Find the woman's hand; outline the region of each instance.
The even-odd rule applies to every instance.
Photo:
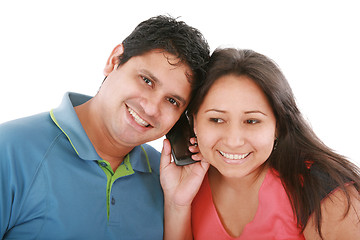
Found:
[[[190,206],[192,201],[199,189],[202,183],[204,177],[209,167],[209,163],[206,162],[202,157],[201,153],[197,153],[191,157],[195,160],[198,160],[199,162],[184,166],[178,166],[173,162],[171,160],[171,149],[170,142],[166,139],[164,139],[160,165],[160,178],[162,187],[164,192],[165,198],[173,204],[177,206]],[[198,146],[194,145],[188,148],[192,152],[199,152]],[[193,144],[195,144],[195,140],[193,137],[190,142]]]
[[[204,177],[209,167],[209,163],[200,159],[202,158],[201,153],[197,153],[195,157],[193,154],[193,160],[201,160],[198,162],[184,166],[178,166],[173,162],[171,160],[171,147],[168,139],[164,139],[160,165],[160,179],[164,194],[164,240],[192,239],[191,220],[191,204],[201,185]],[[198,146],[193,146],[188,148],[192,152],[198,152]],[[191,140],[192,144],[194,144],[194,140]]]
[[[197,144],[196,139],[195,137],[191,138],[190,139],[190,143],[193,144],[189,147],[189,151],[195,154],[192,155],[192,159],[196,161],[200,161],[204,159],[201,153]],[[206,162],[205,159],[204,161]]]

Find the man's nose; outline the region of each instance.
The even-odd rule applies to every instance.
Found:
[[[159,97],[149,96],[151,97],[144,98],[141,102],[141,104],[143,108],[145,113],[150,116],[155,116],[155,117],[159,115],[161,110],[161,100],[163,100]]]

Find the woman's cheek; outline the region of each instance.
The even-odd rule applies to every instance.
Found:
[[[263,156],[267,159],[270,155],[272,151],[275,139],[274,133],[270,132],[266,133],[262,132],[261,134],[257,134],[256,137],[254,135],[254,143],[255,147],[257,150],[261,150],[265,156]]]

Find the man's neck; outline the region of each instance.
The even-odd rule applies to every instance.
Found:
[[[96,151],[100,157],[110,163],[112,169],[115,171],[120,164],[124,161],[125,157],[134,147],[121,146],[113,140],[104,125],[100,120],[98,112],[95,108],[91,99],[85,103],[78,106],[74,107],[74,109],[88,137],[92,143]]]

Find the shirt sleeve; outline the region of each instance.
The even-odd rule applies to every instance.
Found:
[[[8,230],[10,225],[10,222],[12,214],[12,204],[14,197],[14,184],[13,171],[11,157],[11,147],[9,143],[6,138],[8,131],[5,125],[0,125],[0,190],[1,194],[0,201],[0,239],[2,239]]]

